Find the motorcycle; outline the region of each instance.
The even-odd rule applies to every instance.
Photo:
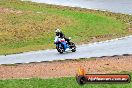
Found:
[[[70,51],[75,52],[76,50],[76,45],[72,42],[68,42],[71,44],[68,44],[66,40],[64,38],[60,38],[56,36],[54,42],[55,45],[56,43],[56,48],[59,53],[61,54],[65,52]],[[71,40],[70,36],[69,39],[70,40]]]

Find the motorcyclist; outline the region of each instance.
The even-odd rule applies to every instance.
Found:
[[[65,36],[61,31],[60,29],[56,29],[55,32],[57,37],[62,38],[66,39],[64,40],[67,41],[67,42],[70,46],[70,40],[67,38]]]

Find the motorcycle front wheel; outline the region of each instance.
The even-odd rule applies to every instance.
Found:
[[[64,52],[64,49],[60,47],[56,46],[57,51],[61,54]]]

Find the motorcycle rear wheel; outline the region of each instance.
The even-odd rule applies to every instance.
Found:
[[[70,47],[72,50],[70,51],[75,52],[76,51],[76,47],[74,43],[72,42],[70,42]]]

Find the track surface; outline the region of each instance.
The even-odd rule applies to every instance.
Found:
[[[20,54],[6,55],[8,56],[1,55],[0,58],[0,64],[8,64],[23,63],[38,62],[47,61],[60,60],[69,59],[86,58],[95,57],[110,56],[119,55],[128,54],[132,54],[132,36],[126,36],[128,37],[119,38],[111,40],[100,42],[88,44],[83,45],[79,46],[77,46],[77,51],[73,53],[69,52],[68,53],[60,54],[55,50],[57,49],[45,50],[35,51],[22,53]]]
[[[90,9],[101,10],[109,11],[113,12],[127,14],[131,14],[132,16],[132,8],[131,10],[132,6],[132,0],[30,0],[34,2],[44,3],[56,5],[68,6],[73,7],[77,7]]]

